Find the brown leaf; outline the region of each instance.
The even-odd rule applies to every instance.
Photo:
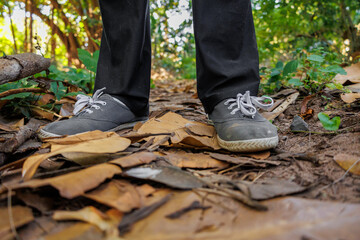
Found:
[[[132,177],[140,179],[146,179],[161,183],[174,188],[183,189],[192,189],[201,187],[205,184],[196,177],[192,174],[186,171],[184,171],[176,167],[159,167],[155,168],[145,167],[139,167],[137,168],[133,168],[125,172],[126,175]]]
[[[55,116],[55,112],[52,112],[46,111],[42,109],[33,107],[32,109],[31,107],[31,110],[32,114],[38,118],[42,119],[46,119],[52,121],[53,121]]]
[[[286,98],[286,100],[271,112],[265,112],[261,114],[268,120],[272,120],[279,116],[282,113],[287,109],[289,105],[295,102],[299,95],[299,92],[295,92]]]
[[[352,82],[353,83],[360,83],[360,62],[358,63],[357,63],[343,69],[347,72],[347,75],[342,75],[338,74],[335,78],[335,79],[338,83],[343,84],[348,81]]]
[[[280,196],[284,196],[304,191],[306,188],[299,185],[293,182],[285,180],[275,179],[266,179],[266,181],[254,183],[244,182],[240,182],[245,184],[249,189],[251,194],[251,198],[255,200],[264,200]]]
[[[149,163],[155,160],[156,160],[157,156],[155,154],[148,152],[141,152],[133,154],[123,157],[111,161],[109,162],[120,166],[123,168],[127,168]]]
[[[0,238],[3,239],[3,237],[10,234],[11,232],[11,224],[16,227],[16,228],[24,225],[34,220],[34,218],[31,209],[26,207],[20,206],[12,206],[11,208],[12,218],[9,217],[9,209],[4,207],[0,208],[0,217],[1,215],[0,222]],[[12,221],[12,223],[9,222]]]
[[[60,113],[59,114],[63,117],[68,117],[73,115],[74,105],[71,103],[65,103],[63,104],[62,105],[62,106],[60,110]]]
[[[301,239],[310,235],[312,239],[339,239],[356,240],[360,234],[359,224],[360,218],[359,214],[360,208],[359,204],[351,204],[294,198],[280,198],[263,202],[269,207],[269,211],[265,212],[259,212],[248,208],[230,198],[209,194],[208,195],[202,194],[197,195],[193,192],[187,191],[188,192],[177,193],[164,205],[146,218],[139,221],[134,224],[131,231],[124,236],[127,239],[143,239],[150,240],[175,239],[179,240],[192,239],[224,239],[233,240],[244,239],[248,240],[269,239],[285,240],[294,239]],[[173,212],[185,208],[195,201],[199,201],[206,206],[211,206],[211,208],[205,211],[201,210],[195,210],[184,214],[177,219],[173,220],[165,217]]]
[[[358,156],[340,153],[335,156],[334,155],[334,160],[345,170],[350,170],[348,171],[354,174],[359,175],[360,175],[360,157]],[[351,166],[351,170],[350,168]]]
[[[63,145],[69,145],[92,140],[102,139],[110,137],[114,135],[116,135],[116,133],[112,132],[103,132],[98,130],[94,130],[96,131],[87,132],[70,136],[57,138],[47,138],[42,141],[47,142],[54,144]]]
[[[344,93],[346,94],[341,94],[341,99],[346,103],[352,103],[358,100],[360,100],[360,93]]]
[[[243,155],[253,158],[261,160],[264,160],[270,157],[271,154],[270,151],[261,151],[263,152],[251,153],[247,153],[243,154]]]
[[[214,127],[203,123],[198,122],[194,122],[192,123],[187,123],[185,126],[186,129],[188,130],[192,133],[196,135],[201,136],[214,137],[216,134]]]
[[[95,201],[116,209],[122,212],[129,212],[133,209],[143,207],[144,202],[143,201],[146,196],[155,191],[150,185],[145,185],[140,187],[136,187],[128,182],[124,180],[113,180],[110,182],[102,185],[96,189],[88,193],[84,194],[84,196],[91,199]]]
[[[53,199],[48,197],[22,190],[16,192],[16,197],[23,201],[26,205],[37,209],[38,210],[43,213],[45,213],[51,210],[53,206]]]
[[[0,130],[3,130],[8,132],[17,131],[21,128],[20,127],[24,126],[24,118],[20,119],[12,120],[8,120],[0,116]]]
[[[24,163],[23,168],[23,174],[24,180],[28,180],[32,178],[40,164],[46,159],[53,156],[64,153],[78,152],[87,153],[95,153],[99,154],[104,153],[114,153],[125,150],[130,144],[130,140],[121,137],[116,134],[110,134],[110,136],[106,138],[99,139],[81,142],[76,144],[66,145],[52,145],[52,151],[49,153],[30,156]],[[74,135],[70,138],[74,139]],[[63,141],[62,143],[66,142],[67,141]]]
[[[78,171],[73,172],[63,175],[51,178],[43,179],[33,179],[25,182],[9,186],[13,189],[28,188],[36,188],[44,186],[49,185],[59,190],[61,196],[70,199],[80,196],[87,191],[92,189],[96,187],[103,182],[108,178],[112,178],[116,174],[120,174],[121,170],[118,166],[111,164],[104,163],[97,165]]]
[[[53,217],[53,219],[58,221],[71,220],[77,220],[86,222],[92,224],[96,226],[103,231],[107,231],[105,232],[111,231],[117,227],[122,218],[122,214],[118,214],[118,219],[114,218],[111,218],[106,214],[100,211],[96,208],[92,206],[89,206],[77,211],[55,211]],[[112,215],[115,216],[115,214]]]
[[[214,168],[220,168],[220,169],[228,167],[228,164],[225,163],[214,159],[208,155],[207,155],[200,153],[197,154],[193,153],[187,153],[183,151],[177,151],[179,152],[166,154],[166,158],[174,165],[181,168],[197,168],[201,169]]]
[[[102,232],[95,226],[91,224],[82,223],[78,223],[71,226],[59,232],[56,232],[48,235],[43,239],[48,240],[73,240],[77,239],[96,240],[103,239],[104,237]]]
[[[210,138],[208,137],[202,137],[194,135],[191,135],[184,130],[186,129],[179,129],[174,132],[174,136],[171,137],[171,141],[175,147],[184,145],[190,147],[194,147],[204,149],[219,150],[220,148],[217,141],[215,137]]]

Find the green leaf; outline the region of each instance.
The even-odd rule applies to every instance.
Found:
[[[322,72],[331,73],[339,74],[343,75],[347,75],[347,73],[343,68],[338,65],[332,65],[327,67],[324,69],[319,70]]]
[[[278,62],[277,63],[275,68],[281,70],[283,70],[284,64],[284,63],[280,61]]]
[[[288,83],[293,85],[296,86],[303,86],[304,85],[303,82],[302,82],[299,80],[301,79],[293,78],[289,80]]]
[[[324,57],[323,57],[319,55],[318,55],[313,54],[309,56],[306,58],[310,61],[321,63],[325,61]]]
[[[318,115],[318,117],[320,121],[325,129],[330,131],[334,131],[338,130],[341,123],[341,121],[340,117],[337,116],[332,119],[330,119],[329,115],[328,115],[324,113],[320,112]]]
[[[285,77],[290,74],[296,72],[297,68],[298,68],[299,62],[296,60],[295,60],[288,62],[285,66],[283,72],[283,76]]]
[[[25,98],[29,97],[32,93],[28,92],[23,92],[25,93],[19,93],[10,95],[6,97],[1,98],[0,100],[11,100],[17,98]]]
[[[277,76],[281,74],[280,70],[278,69],[273,69],[273,70],[270,75],[271,75],[271,77]]]
[[[67,88],[64,86],[62,82],[58,82],[54,81],[56,82],[51,82],[50,87],[50,91],[53,92],[57,100],[59,100],[66,95]]]
[[[79,58],[89,71],[96,73],[97,67],[97,63],[99,55],[99,53],[98,52],[94,52],[94,53],[92,56],[91,53],[85,50],[78,48],[78,52]]]

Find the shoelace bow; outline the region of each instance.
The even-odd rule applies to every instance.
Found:
[[[233,110],[231,112],[232,115],[239,111],[246,116],[254,118],[257,111],[256,107],[262,108],[263,109],[267,109],[273,106],[273,99],[269,97],[258,97],[250,96],[250,92],[248,91],[247,90],[245,94],[237,94],[237,97],[235,98],[228,99],[224,104],[229,107],[228,108],[229,110]],[[265,101],[270,101],[270,103],[265,103]]]
[[[103,89],[98,89],[93,95],[92,97],[86,95],[82,95],[82,94],[77,95],[77,101],[75,104],[74,110],[73,111],[74,115],[77,115],[82,112],[85,111],[89,113],[90,113],[94,112],[89,108],[93,108],[98,109],[101,107],[98,105],[106,105],[106,102],[104,101],[99,100],[99,97],[103,94],[103,90],[107,89],[105,88],[101,88]]]

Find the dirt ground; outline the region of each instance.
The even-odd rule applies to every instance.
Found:
[[[320,97],[316,97],[309,101],[308,108],[313,110],[313,114],[306,120],[312,133],[291,133],[290,126],[295,115],[299,115],[303,97],[300,96],[296,102],[292,104],[277,118],[272,122],[278,127],[279,139],[279,144],[277,148],[272,151],[272,156],[282,152],[303,153],[309,154],[312,158],[316,159],[316,163],[308,161],[301,161],[294,159],[285,166],[278,166],[260,170],[254,173],[250,170],[238,168],[224,174],[234,179],[265,181],[268,179],[277,178],[294,181],[302,186],[310,187],[303,193],[294,194],[295,196],[313,199],[326,200],[330,200],[353,203],[360,203],[360,176],[349,173],[345,175],[345,171],[334,161],[334,156],[340,153],[343,153],[360,157],[360,118],[359,105],[348,105],[343,103],[339,97],[339,95],[335,93],[330,100],[326,100]],[[207,122],[207,118],[200,101],[195,95],[195,82],[184,81],[175,87],[170,83],[166,83],[158,84],[158,88],[151,90],[151,107],[154,116],[161,114],[168,110],[178,113],[188,119],[203,122]],[[340,116],[342,122],[338,133],[331,134],[323,128],[317,117],[318,112],[325,112],[332,116]],[[229,154],[232,156],[239,156],[242,154]]]

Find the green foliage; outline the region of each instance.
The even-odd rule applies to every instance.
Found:
[[[326,130],[332,131],[336,131],[338,130],[341,123],[341,121],[340,117],[337,116],[331,119],[330,119],[329,115],[328,115],[324,113],[320,112],[318,115],[318,117],[323,126]]]
[[[262,74],[265,78],[261,86],[265,92],[271,93],[278,90],[283,86],[288,87],[296,88],[310,94],[319,93],[326,87],[333,89],[338,89],[343,90],[343,86],[334,81],[334,77],[338,74],[347,75],[346,71],[338,65],[339,63],[337,54],[328,52],[321,48],[315,50],[308,53],[306,51],[299,49],[294,52],[294,60],[290,61],[283,68],[284,64],[281,61],[277,63],[275,68],[269,69],[265,68],[261,68]]]
[[[79,58],[88,70],[94,73],[96,73],[97,69],[97,64],[99,57],[99,50],[95,51],[92,55],[89,51],[78,48],[78,54]]]

